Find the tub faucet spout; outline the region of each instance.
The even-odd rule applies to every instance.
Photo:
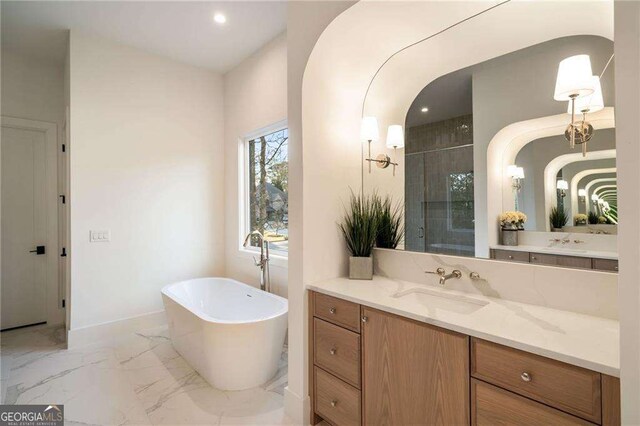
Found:
[[[257,230],[255,230],[247,235],[243,243],[243,247],[248,247],[253,236],[255,236],[259,239],[260,247],[260,256],[258,260],[254,255],[254,265],[260,268],[260,289],[264,291],[271,292],[269,268],[269,250],[268,241],[266,241],[262,233]]]

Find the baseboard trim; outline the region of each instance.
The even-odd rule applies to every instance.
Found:
[[[167,324],[166,316],[164,311],[157,311],[137,316],[113,321],[69,330],[67,336],[67,347],[71,349],[91,344],[100,343],[108,343],[116,341],[127,334],[146,329]]]
[[[295,424],[306,425],[310,425],[310,398],[307,396],[303,398],[298,395],[289,389],[288,385],[284,390],[284,408],[285,414],[293,420]]]

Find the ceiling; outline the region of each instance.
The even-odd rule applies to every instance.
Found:
[[[442,121],[447,119],[469,114],[473,113],[472,96],[472,83],[473,67],[469,67],[443,76],[438,78],[429,84],[421,91],[413,102],[407,113],[406,124],[406,128]],[[422,107],[428,107],[428,112],[422,112]]]
[[[206,2],[172,1],[166,2],[140,1],[113,2],[109,1],[1,1],[1,26],[2,48],[62,63],[66,52],[67,29],[105,38],[179,61],[224,73],[231,69],[286,29],[286,1],[248,1]],[[226,16],[227,22],[222,25],[214,23],[213,14],[219,12]]]

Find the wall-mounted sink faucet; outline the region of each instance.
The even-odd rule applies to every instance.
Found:
[[[434,271],[425,271],[425,273],[430,274],[434,274],[439,276],[439,284],[444,286],[447,280],[454,278],[458,279],[462,277],[462,274],[460,270],[453,270],[451,274],[446,274],[446,272],[444,268],[439,267]]]
[[[260,245],[260,258],[253,257],[255,265],[260,268],[260,289],[264,291],[271,292],[269,268],[269,250],[268,241],[266,241],[262,233],[256,230],[247,235],[243,243],[243,247],[247,247],[250,243],[252,236],[258,237]]]
[[[443,286],[445,285],[446,281],[453,278],[457,279],[461,279],[462,274],[460,270],[454,270],[449,274],[441,275],[439,279],[439,284]]]

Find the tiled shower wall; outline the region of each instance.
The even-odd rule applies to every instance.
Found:
[[[408,128],[406,136],[405,157],[405,170],[406,236],[405,245],[408,250],[474,256],[473,204],[473,119],[471,114],[455,118]],[[457,178],[469,182],[462,185],[452,182]],[[456,194],[454,188],[458,188]]]

